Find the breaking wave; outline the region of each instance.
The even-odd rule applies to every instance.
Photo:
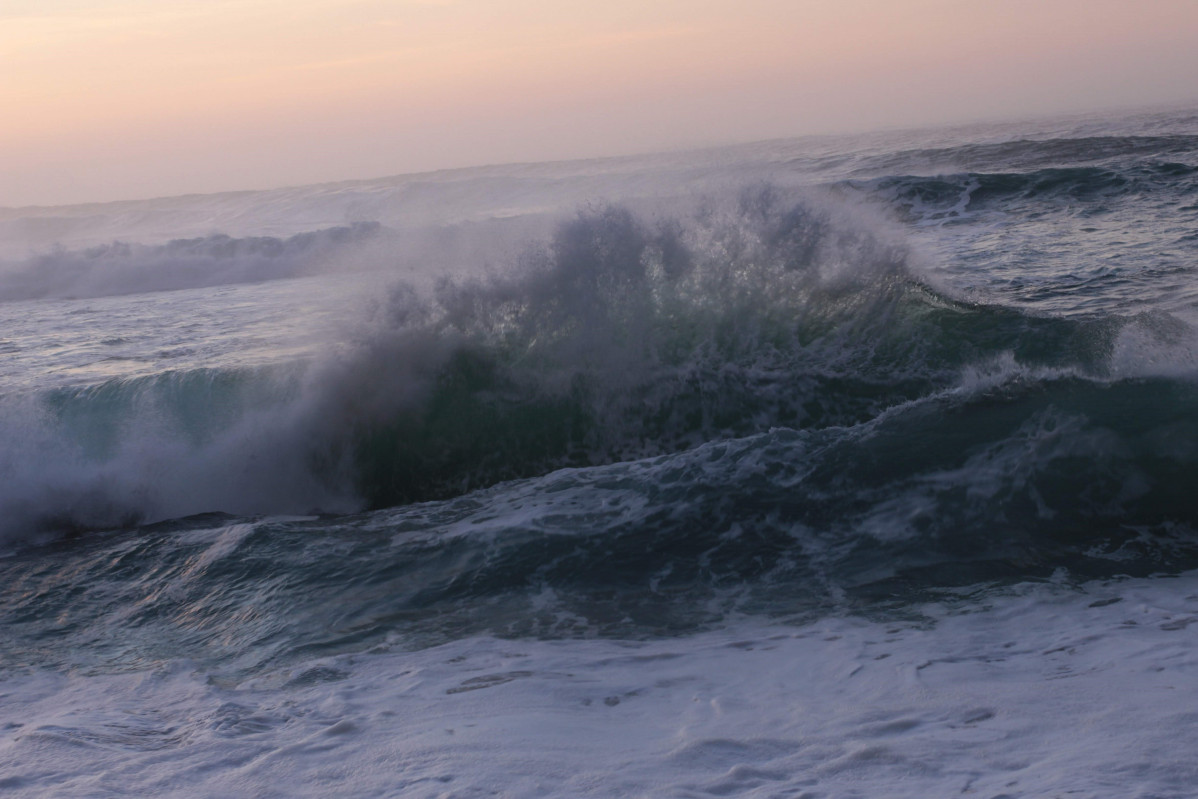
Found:
[[[1004,513],[1020,535],[1035,535],[1037,514],[1057,515],[1057,528],[1079,532],[1118,504],[1121,528],[1193,521],[1175,473],[1195,459],[1189,326],[1166,315],[1048,317],[953,299],[921,280],[913,254],[868,212],[824,198],[797,197],[763,185],[680,216],[641,216],[617,205],[586,209],[503,273],[470,281],[444,281],[429,294],[401,284],[375,302],[358,338],[319,363],[174,373],[4,398],[0,426],[10,446],[1,457],[0,516],[9,539],[107,528],[215,511],[241,514],[344,512],[456,497],[508,480],[703,451],[722,441],[752,451],[764,441],[805,441],[757,463],[762,474],[791,474],[757,499],[766,515],[793,504],[793,524],[819,529],[821,517],[867,530],[885,512],[906,524],[979,531]],[[1080,426],[1041,471],[1015,458],[1006,488],[972,485],[999,475],[1005,455],[1069,425]],[[1063,497],[1094,494],[1092,505],[1061,506]],[[959,505],[920,511],[918,505],[951,500]],[[1157,408],[1151,416],[1133,413],[1136,402]],[[1154,352],[1158,367],[1128,352]],[[706,508],[698,493],[686,507]],[[673,470],[669,459],[647,469]]]

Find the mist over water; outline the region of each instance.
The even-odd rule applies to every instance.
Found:
[[[1107,691],[1141,691],[1166,727],[1187,728],[1145,669],[1154,656],[1177,686],[1189,678],[1191,596],[1174,590],[1198,563],[1198,508],[1190,490],[1198,452],[1194,271],[1198,264],[1198,136],[1190,115],[830,141],[784,141],[702,153],[493,168],[272,192],[16,213],[0,217],[7,238],[0,273],[0,542],[1,679],[18,686],[23,717],[0,744],[17,796],[55,789],[113,792],[96,773],[137,766],[159,750],[207,774],[227,775],[238,746],[257,751],[238,790],[276,780],[271,758],[312,770],[422,756],[411,772],[449,796],[494,784],[527,795],[520,767],[469,766],[454,737],[361,708],[413,706],[462,730],[490,715],[489,745],[506,753],[501,727],[538,749],[559,728],[562,757],[579,769],[596,746],[606,763],[632,763],[629,792],[664,783],[683,791],[768,795],[775,787],[837,794],[852,779],[910,785],[914,795],[981,783],[1012,796],[1056,790],[1038,742],[1057,718],[1029,698],[1054,657],[1084,706]],[[726,731],[694,709],[813,702],[821,694],[877,714],[740,718]],[[1127,757],[1099,735],[1068,766],[1086,786],[1118,784]],[[401,796],[403,786],[366,767],[330,783]],[[1153,766],[1156,795],[1183,795],[1188,775],[1135,748]],[[942,744],[963,736],[1002,745],[1019,768]],[[235,791],[224,778],[188,772],[175,793]],[[602,707],[610,735],[594,741],[570,725]],[[652,717],[634,756],[606,745]],[[76,770],[50,766],[72,740],[90,748]],[[743,672],[788,688],[779,696],[732,676]],[[657,681],[635,652],[674,671]],[[915,761],[926,781],[892,782]],[[819,740],[829,757],[809,758],[801,741]],[[322,741],[298,760],[286,747]],[[125,680],[143,674],[148,699]],[[163,775],[146,765],[142,788]]]

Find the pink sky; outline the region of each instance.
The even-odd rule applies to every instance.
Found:
[[[1198,102],[1198,3],[1193,0],[675,0],[352,0],[209,0],[187,3],[152,0],[6,0],[0,7],[0,205],[51,204],[301,184],[488,163],[585,157],[806,134],[1048,115],[1130,106]]]

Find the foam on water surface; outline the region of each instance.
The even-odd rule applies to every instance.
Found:
[[[799,627],[744,620],[703,634],[658,640],[536,641],[470,637],[414,653],[382,645],[366,652],[299,662],[240,682],[225,683],[188,661],[164,662],[154,670],[102,675],[32,669],[6,678],[0,736],[0,792],[15,797],[55,795],[274,796],[712,796],[897,797],[1190,796],[1198,775],[1192,756],[1194,709],[1188,699],[1198,672],[1198,573],[1177,578],[1094,582],[1075,587],[1032,583],[922,607],[909,621],[832,617]]]

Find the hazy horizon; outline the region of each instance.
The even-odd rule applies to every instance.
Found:
[[[0,134],[0,206],[63,205],[303,185],[496,164],[605,157],[735,144],[768,139],[933,127],[1198,103],[1191,76],[1198,73],[1198,6],[1179,0],[1159,0],[1133,7],[1112,0],[1016,2],[985,8],[938,0],[920,0],[899,7],[879,0],[855,0],[835,6],[800,1],[610,3],[599,9],[529,0],[360,0],[355,2],[255,0],[168,9],[144,0],[48,0],[10,3],[0,13],[0,66],[16,78],[0,88],[11,121]]]
[[[1198,99],[1187,102],[1145,106],[1139,105],[1107,107],[1055,114],[951,120],[920,125],[896,125],[813,133],[759,137],[701,143],[681,143],[623,151],[586,153],[538,159],[532,158],[453,164],[375,174],[350,175],[307,181],[297,180],[265,185],[232,185],[216,189],[80,199],[74,201],[47,203],[0,204],[0,209],[15,211],[27,209],[88,206],[176,199],[184,197],[267,192],[307,187],[362,183],[443,173],[462,172],[529,165],[631,159],[660,155],[698,153],[753,146],[774,141],[812,141],[861,138],[879,136],[928,133],[948,134],[970,131],[982,126],[992,126],[999,129],[1079,121],[1097,117],[1129,118],[1174,112],[1198,111]]]

